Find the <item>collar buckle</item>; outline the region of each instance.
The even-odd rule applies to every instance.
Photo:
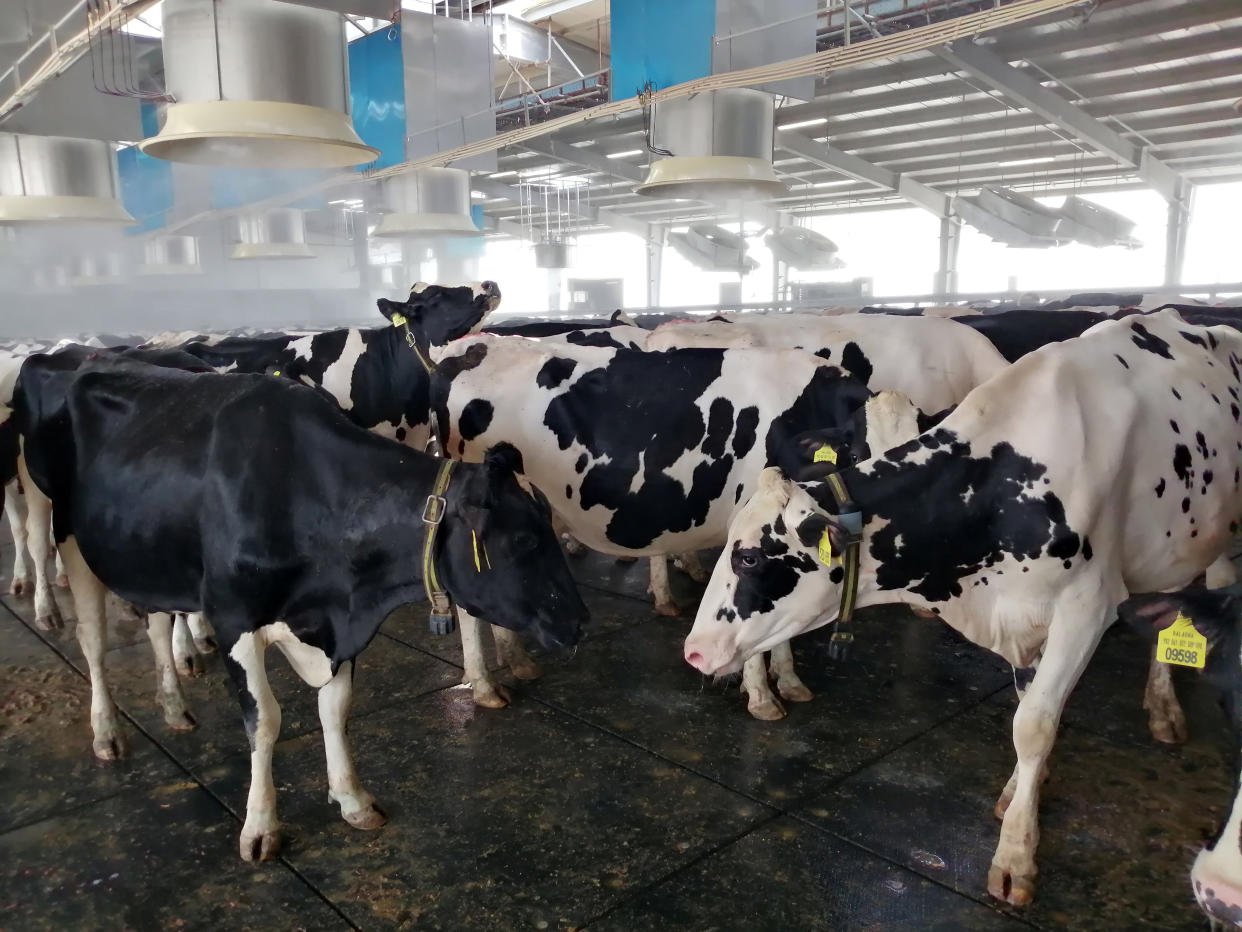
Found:
[[[443,520],[446,510],[446,500],[444,496],[433,492],[426,499],[421,519],[424,524],[431,526],[438,526]]]

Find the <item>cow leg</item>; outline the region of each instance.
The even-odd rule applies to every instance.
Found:
[[[27,509],[27,544],[31,557],[35,578],[34,602],[36,627],[42,630],[55,630],[63,627],[63,620],[48,581],[47,565],[52,549],[50,530],[51,502],[31,481],[25,466],[24,458],[18,458],[19,472],[25,493]]]
[[[1101,592],[1083,599],[1064,592],[1054,613],[1041,662],[1014,716],[1013,735],[1018,765],[1014,793],[1003,819],[999,842],[989,871],[988,888],[990,895],[1014,905],[1026,905],[1034,897],[1036,868],[1035,857],[1039,835],[1038,817],[1039,787],[1055,738],[1066,700],[1085,669],[1120,597],[1110,600]]]
[[[1022,668],[1012,668],[1015,690],[1019,703],[1025,695],[1027,689],[1038,667],[1040,657],[1036,656],[1029,666]],[[1018,767],[1015,763],[1015,768],[1005,786],[994,808],[995,819],[1002,820],[1012,800],[1017,785],[1018,773]],[[1048,773],[1046,763],[1039,778],[1041,785],[1047,778]]]
[[[501,665],[507,666],[515,677],[522,680],[537,680],[543,672],[523,646],[517,633],[509,629],[493,625],[492,630],[498,661]]]
[[[768,679],[765,654],[761,651],[745,662],[743,667],[742,690],[747,696],[747,708],[750,715],[758,720],[775,721],[784,718],[787,712],[772,692]]]
[[[464,672],[463,683],[471,687],[475,704],[488,708],[504,708],[510,700],[507,690],[495,680],[488,668],[483,648],[483,622],[457,606],[456,610],[462,643]]]
[[[347,736],[347,721],[352,699],[353,661],[344,661],[330,681],[318,690],[318,704],[323,734],[330,799],[339,805],[343,819],[353,827],[366,830],[377,829],[386,824],[387,816],[376,804],[374,797],[363,788],[357,776]]]
[[[29,594],[31,590],[27,557],[27,532],[20,502],[21,496],[18,492],[19,484],[16,480],[5,486],[5,513],[13,539],[15,550],[14,566],[9,593],[18,597]]]
[[[808,702],[814,698],[813,694],[798,677],[794,664],[791,641],[773,646],[770,655],[771,673],[776,680],[778,693],[787,700],[794,702]]]
[[[280,732],[281,710],[270,688],[264,664],[264,654],[267,644],[261,633],[247,631],[231,645],[225,644],[224,661],[236,688],[251,749],[251,777],[247,800],[246,815],[240,838],[239,848],[242,859],[249,862],[268,860],[277,855],[281,842],[276,793],[272,771],[274,747]]]
[[[197,650],[191,634],[186,613],[177,613],[173,616],[172,643],[173,662],[177,675],[184,677],[199,677],[205,674],[206,670],[205,662]],[[151,619],[148,618],[148,631]]]
[[[109,690],[105,669],[106,639],[106,624],[104,606],[106,591],[82,558],[74,538],[70,536],[62,546],[77,618],[77,637],[87,663],[91,685],[91,721],[94,753],[99,759],[110,760],[126,756],[128,752],[127,744],[117,720],[117,711]]]
[[[711,574],[703,567],[697,551],[688,551],[674,555],[674,565],[697,583],[707,583]]]
[[[212,627],[202,612],[195,612],[186,614],[187,626],[192,637],[196,649],[202,654],[214,653],[217,649],[217,644]]]
[[[157,697],[163,711],[165,721],[174,731],[192,731],[198,725],[188,710],[186,701],[181,689],[173,647],[174,629],[173,617],[170,613],[152,612],[146,618],[146,631],[153,650],[157,679]]]
[[[1153,651],[1143,704],[1149,715],[1149,731],[1156,741],[1168,744],[1182,744],[1188,739],[1188,727],[1185,715],[1176,695],[1169,666],[1158,661]]]
[[[650,574],[649,593],[653,596],[654,604],[654,610],[657,614],[668,617],[678,617],[680,611],[672,595],[669,581],[667,555],[659,554],[649,557]]]
[[[63,589],[68,587],[68,579],[62,558],[58,548],[54,553],[54,562],[56,570],[55,585],[59,588]]]

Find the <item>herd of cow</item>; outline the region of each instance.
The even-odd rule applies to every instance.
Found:
[[[251,780],[239,850],[247,861],[273,857],[280,842],[271,760],[281,721],[262,658],[272,644],[319,694],[330,794],[351,826],[377,829],[386,817],[356,776],[345,734],[355,659],[394,607],[426,597],[440,626],[460,626],[466,679],[478,705],[500,708],[509,700],[485,660],[483,624],[490,622],[499,660],[521,679],[540,675],[519,634],[550,648],[575,644],[588,617],[560,545],[649,560],[655,610],[674,615],[667,558],[708,583],[685,646],[685,660],[706,675],[740,674],[751,715],[770,720],[812,695],[794,670],[791,638],[833,623],[833,649],[846,647],[854,608],[897,601],[943,621],[1013,664],[1020,700],[1012,728],[1018,764],[995,806],[1002,830],[987,882],[990,894],[1019,906],[1033,897],[1040,789],[1064,704],[1105,630],[1119,615],[1150,636],[1187,623],[1207,644],[1194,661],[1220,689],[1235,729],[1242,725],[1242,599],[1225,553],[1242,516],[1242,312],[1135,296],[1085,295],[1042,307],[989,315],[853,313],[729,315],[643,328],[626,319],[482,328],[501,292],[486,282],[460,287],[416,284],[406,302],[379,301],[389,326],[241,337],[166,335],[137,346],[0,354],[0,475],[17,546],[14,593],[33,591],[36,625],[61,625],[48,576],[49,557],[62,561],[91,678],[93,749],[105,760],[127,753],[104,668],[106,593],[146,613],[165,719],[173,729],[195,727],[178,679],[217,645],[237,691],[251,748]],[[1193,894],[1213,919],[1242,924],[1242,793],[1219,837],[1193,864]],[[1154,652],[1145,702],[1157,740],[1185,741],[1186,722],[1159,651]],[[724,546],[709,579],[694,554]],[[1206,570],[1209,589],[1188,589]]]

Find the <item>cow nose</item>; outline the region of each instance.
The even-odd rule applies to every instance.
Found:
[[[1201,908],[1212,922],[1222,924],[1227,928],[1236,928],[1242,925],[1242,886],[1225,880],[1213,871],[1197,863],[1192,871],[1192,882],[1195,896]]]
[[[705,668],[705,658],[699,651],[688,651],[685,656],[688,663],[697,669],[707,672]]]

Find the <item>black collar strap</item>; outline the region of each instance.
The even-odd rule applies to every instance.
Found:
[[[451,634],[456,628],[451,598],[440,584],[435,568],[435,544],[438,530],[446,512],[446,495],[455,461],[448,459],[442,459],[434,485],[425,503],[422,520],[426,528],[422,557],[422,569],[424,585],[430,606],[429,626],[431,633],[442,635]]]
[[[825,477],[838,507],[836,522],[845,532],[845,540],[843,592],[838,616],[829,645],[829,657],[834,660],[845,659],[854,637],[851,632],[841,630],[841,626],[850,623],[856,606],[862,532],[862,514],[857,504],[853,502],[839,472]]]
[[[436,367],[429,357],[422,352],[409,328],[408,319],[400,313],[395,313],[391,318],[392,324],[403,328],[406,342],[429,377],[435,376]],[[430,435],[426,451],[435,456],[442,456],[444,444],[440,435],[437,418],[433,408],[428,409]]]

